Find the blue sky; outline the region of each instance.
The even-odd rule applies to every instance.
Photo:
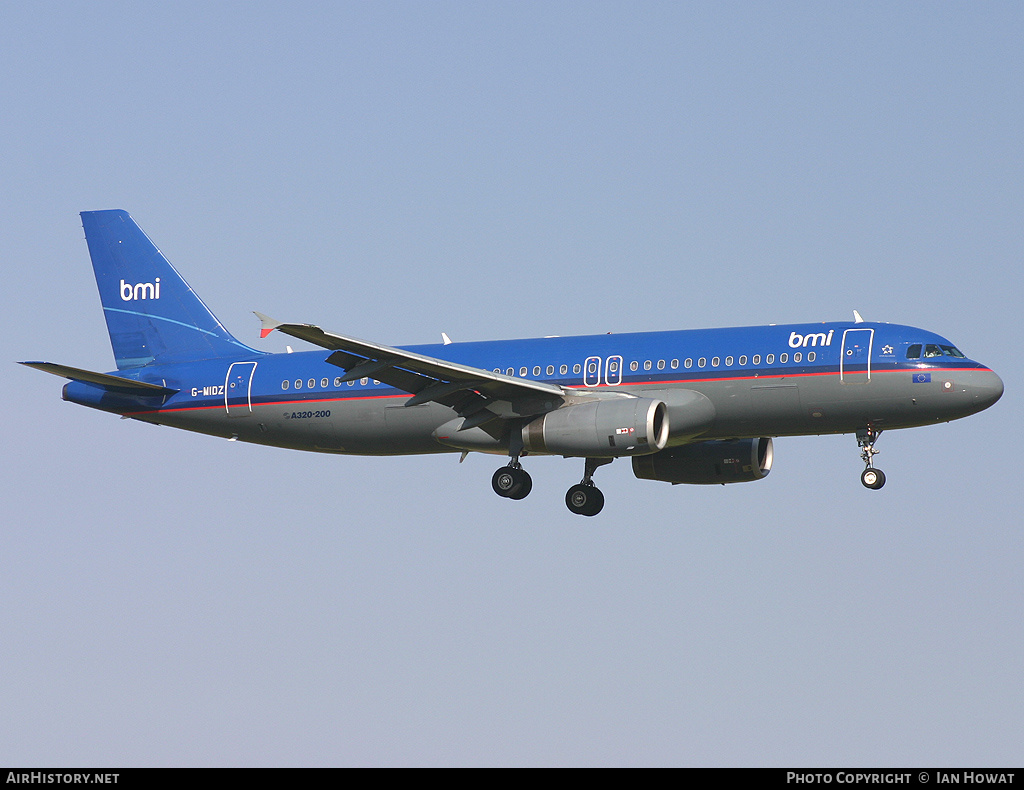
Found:
[[[639,3],[164,3],[65,2],[10,6],[0,36],[0,171],[3,355],[8,361],[0,546],[0,763],[30,765],[1003,765],[1020,763],[1024,716],[1019,465],[1024,153],[1024,10],[1018,3]],[[60,381],[12,363],[37,358],[103,371],[114,367],[77,212],[127,208],[223,322],[246,343],[281,351],[284,338],[261,340],[251,310],[394,344],[536,336],[848,319],[851,315],[929,328],[1001,374],[1007,393],[993,409],[958,423],[886,434],[878,444],[889,484],[879,493],[862,489],[854,437],[779,438],[770,478],[738,487],[677,487],[635,480],[623,461],[597,472],[609,504],[597,519],[572,517],[561,497],[582,475],[582,462],[533,458],[534,493],[517,503],[490,492],[493,457],[339,458],[250,446],[134,423],[60,402]]]

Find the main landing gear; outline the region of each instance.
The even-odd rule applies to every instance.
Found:
[[[597,467],[610,463],[614,459],[608,458],[585,458],[585,473],[582,482],[571,487],[565,496],[566,505],[570,511],[579,515],[596,516],[604,507],[604,496],[591,480]],[[512,456],[508,465],[498,469],[492,477],[492,489],[500,496],[515,500],[522,500],[532,491],[532,477],[522,468],[517,456]]]
[[[861,448],[861,457],[866,467],[861,476],[861,482],[865,487],[876,490],[882,488],[886,481],[885,473],[873,466],[873,458],[879,451],[875,449],[874,445],[880,435],[881,431],[869,427],[865,429],[858,430],[856,434],[858,443]]]
[[[492,489],[500,496],[516,500],[524,499],[532,491],[532,478],[522,467],[519,461],[520,456],[523,452],[523,446],[520,432],[514,429],[511,433],[509,454],[510,458],[508,465],[497,470],[492,477]]]
[[[573,513],[586,516],[595,516],[601,511],[604,505],[604,497],[602,493],[592,482],[592,476],[598,467],[612,462],[613,458],[585,458],[585,475],[580,484],[572,486],[567,492],[565,499],[568,509]]]
[[[526,497],[532,490],[532,478],[521,466],[518,460],[512,460],[510,464],[497,470],[492,477],[492,489],[500,496],[516,500],[520,500]]]

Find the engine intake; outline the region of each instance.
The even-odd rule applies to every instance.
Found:
[[[636,478],[662,481],[674,484],[722,484],[758,480],[768,476],[773,460],[773,443],[771,438],[748,439],[719,441],[707,441],[670,448],[654,454],[633,458],[633,471]]]
[[[644,398],[615,398],[567,406],[548,413],[532,421],[523,428],[522,436],[525,449],[533,453],[594,457],[618,457],[655,453],[665,447],[669,434],[669,424],[666,405],[663,401]]]

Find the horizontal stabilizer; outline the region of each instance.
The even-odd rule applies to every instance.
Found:
[[[31,361],[18,363],[49,373],[69,379],[93,384],[109,390],[141,396],[162,396],[171,395],[179,391],[161,385],[127,379],[118,376],[90,371],[53,363]]]

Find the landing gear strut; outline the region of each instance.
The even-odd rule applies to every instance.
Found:
[[[865,464],[865,469],[861,475],[861,482],[865,487],[877,490],[884,486],[886,479],[885,475],[881,470],[874,467],[873,458],[879,451],[875,449],[874,445],[881,432],[870,427],[858,430],[856,434],[859,447],[861,447],[861,457]]]
[[[519,458],[523,451],[520,431],[512,430],[510,444],[510,460],[508,465],[497,470],[492,477],[492,489],[500,496],[516,500],[524,499],[532,490],[532,478],[521,466]]]
[[[565,499],[568,509],[573,513],[586,516],[595,516],[601,511],[604,505],[604,497],[602,493],[592,482],[592,476],[598,467],[612,462],[613,458],[585,458],[585,474],[581,483],[573,486],[568,490]]]

